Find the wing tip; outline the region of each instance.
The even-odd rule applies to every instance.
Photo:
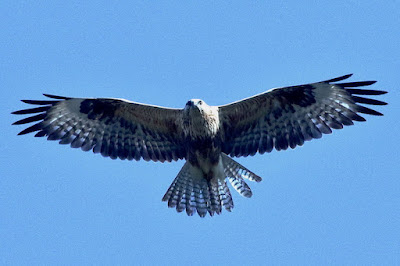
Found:
[[[27,104],[38,105],[51,105],[56,103],[62,100],[66,100],[73,99],[70,97],[60,96],[44,93],[43,94],[44,96],[55,100],[31,100],[23,99],[20,101]]]
[[[334,78],[327,80],[326,80],[322,82],[328,83],[340,81],[350,78],[353,74],[353,73],[349,74],[348,74]]]
[[[52,99],[65,100],[71,99],[70,97],[60,96],[51,94],[43,93],[44,96]]]

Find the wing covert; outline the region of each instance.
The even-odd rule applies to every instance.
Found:
[[[369,96],[385,94],[385,91],[360,89],[358,87],[367,86],[375,83],[375,81],[370,81],[339,83],[333,83],[349,78],[351,74],[317,83],[273,89],[261,94],[243,100],[219,107],[220,118],[224,137],[222,151],[232,156],[244,156],[253,155],[257,152],[261,153],[270,152],[274,149],[278,150],[285,150],[289,147],[293,148],[303,145],[305,141],[322,137],[322,134],[331,134],[333,129],[340,129],[348,125],[352,125],[354,121],[366,121],[359,113],[374,115],[382,115],[381,113],[358,104],[382,105],[387,103],[364,97]]]
[[[100,153],[105,157],[133,160],[140,160],[167,161],[182,159],[186,156],[182,143],[181,110],[141,104],[119,99],[103,98],[86,99],[82,98],[72,98],[43,94],[55,100],[21,100],[25,103],[40,106],[38,107],[16,111],[12,113],[33,115],[13,123],[17,125],[38,122],[22,131],[18,135],[36,132],[35,137],[42,137],[46,136],[48,140],[59,140],[59,144],[69,144],[74,148],[80,148],[85,151],[91,150],[95,153]]]

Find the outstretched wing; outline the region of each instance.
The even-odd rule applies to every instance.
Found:
[[[257,153],[271,152],[273,148],[277,150],[284,150],[289,147],[293,148],[303,145],[304,141],[310,140],[332,132],[331,128],[340,130],[345,125],[352,125],[354,121],[366,121],[359,113],[382,116],[382,114],[376,111],[360,105],[358,103],[374,105],[385,105],[385,102],[358,96],[356,95],[378,95],[385,94],[385,91],[360,89],[356,88],[376,83],[374,81],[369,81],[342,83],[333,83],[349,78],[351,74],[336,78],[311,84],[273,89],[261,94],[243,100],[219,107],[220,120],[224,138],[222,151],[232,156],[248,156]]]
[[[60,140],[59,144],[70,144],[74,148],[80,148],[85,151],[91,150],[95,153],[100,153],[106,157],[133,160],[140,160],[167,161],[182,159],[186,156],[184,150],[182,140],[181,109],[172,109],[130,102],[125,100],[104,98],[90,99],[64,97],[44,94],[46,96],[56,100],[21,100],[25,103],[40,106],[35,108],[16,111],[12,114],[25,114],[34,115],[13,123],[17,125],[40,121],[18,133],[21,135],[33,132],[37,132],[35,136],[40,137],[46,136],[48,140]]]

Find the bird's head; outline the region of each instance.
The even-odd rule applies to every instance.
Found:
[[[183,111],[183,122],[189,125],[185,128],[190,131],[186,133],[193,136],[212,136],[216,135],[219,129],[219,121],[218,106],[210,106],[206,104],[203,100],[197,99],[192,99],[187,102]]]
[[[185,110],[189,112],[190,113],[202,113],[210,107],[202,100],[200,99],[192,99],[188,101],[185,106]]]

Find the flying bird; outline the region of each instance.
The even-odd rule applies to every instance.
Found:
[[[252,197],[252,192],[245,180],[260,182],[260,177],[231,158],[272,152],[273,148],[278,151],[303,145],[305,141],[321,138],[322,134],[329,134],[334,129],[340,129],[344,126],[353,125],[353,121],[366,121],[359,113],[380,116],[382,113],[358,104],[383,105],[387,103],[366,97],[385,94],[385,91],[358,88],[372,84],[376,81],[347,82],[339,83],[352,75],[347,75],[316,83],[272,89],[261,94],[222,106],[210,106],[200,99],[190,99],[182,110],[138,103],[121,99],[107,98],[74,98],[43,94],[53,100],[23,100],[21,101],[38,107],[12,112],[18,115],[33,115],[13,123],[17,125],[37,122],[19,133],[19,135],[36,132],[35,137],[45,137],[49,140],[59,140],[59,144],[70,144],[71,147],[94,152],[113,159],[139,160],[169,162],[182,159],[187,160],[161,200],[168,202],[168,207],[175,207],[178,212],[186,211],[189,216],[197,212],[199,216],[220,214],[223,208],[230,212],[234,206],[230,191],[227,185],[227,179],[238,193],[245,197]]]

